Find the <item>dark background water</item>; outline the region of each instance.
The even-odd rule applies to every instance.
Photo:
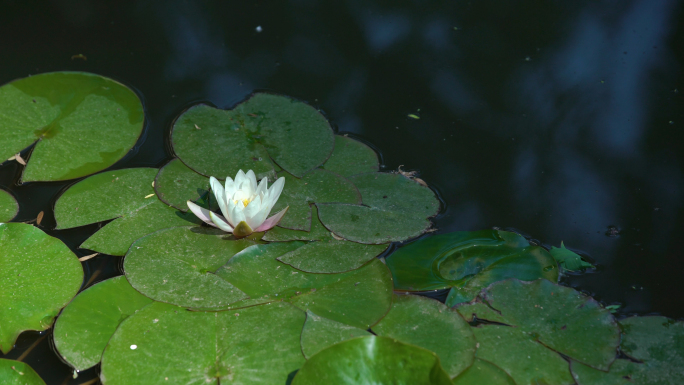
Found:
[[[206,100],[220,107],[230,107],[255,90],[270,90],[300,98],[323,110],[340,132],[349,132],[369,142],[380,151],[385,169],[417,170],[448,204],[435,221],[440,232],[512,227],[546,244],[564,243],[592,257],[600,266],[596,272],[566,277],[564,282],[608,304],[623,304],[618,315],[658,313],[675,318],[684,318],[684,292],[681,283],[684,266],[684,98],[684,5],[678,0],[605,0],[361,1],[143,1],[137,2],[69,0],[51,1],[0,0],[0,84],[33,74],[64,70],[88,71],[111,77],[137,89],[146,106],[146,139],[116,167],[160,166],[173,156],[165,142],[171,121],[190,104]],[[66,183],[34,183],[16,185],[21,170],[15,161],[0,167],[0,185],[16,194],[22,206],[17,221],[29,220],[46,210],[43,224],[48,230],[55,226],[50,207]],[[96,368],[71,381],[70,370],[51,353],[47,337],[25,358],[50,384],[83,383],[96,375]],[[99,256],[87,263],[88,277],[101,270],[93,282],[115,274],[119,258]],[[49,231],[75,247],[99,228],[95,225],[74,231]],[[16,358],[43,335],[24,332],[8,358]],[[88,60],[71,58],[80,53]]]

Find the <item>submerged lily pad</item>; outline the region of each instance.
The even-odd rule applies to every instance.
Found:
[[[466,370],[453,380],[453,385],[516,385],[515,381],[504,371],[497,366],[487,361],[478,358],[474,360],[473,364]]]
[[[278,260],[291,266],[299,270],[312,273],[339,273],[351,270],[357,269],[382,253],[390,246],[388,245],[368,245],[342,240],[329,239],[325,240],[312,242],[278,257]]]
[[[250,98],[236,106],[231,110],[223,110],[204,105],[194,106],[183,113],[174,124],[172,132],[172,143],[175,152],[184,163],[194,170],[203,175],[223,178],[235,175],[239,169],[254,170],[258,178],[265,176],[274,177],[274,166],[271,159],[288,172],[299,177],[324,163],[333,150],[334,142],[332,129],[323,115],[311,106],[288,97],[264,93],[255,93]]]
[[[365,329],[374,324],[386,314],[392,303],[392,285],[390,273],[382,262],[375,260],[358,269],[343,273],[333,274],[317,274],[300,271],[277,260],[279,256],[303,246],[304,242],[288,242],[252,246],[235,255],[228,263],[216,272],[217,276],[229,282],[252,298],[282,299],[290,302],[300,308],[339,322]]]
[[[45,385],[45,383],[42,379],[29,365],[24,362],[0,358],[0,382],[4,385]]]
[[[56,72],[36,75],[16,80],[0,87],[0,135],[3,139],[3,145],[0,149],[0,159],[7,159],[36,142],[22,177],[23,181],[54,181],[78,178],[107,168],[123,157],[135,144],[143,129],[144,114],[142,105],[136,94],[125,86],[109,78],[82,72]]]
[[[429,298],[412,295],[396,296],[391,310],[378,324],[372,327],[373,332],[380,336],[390,337],[405,343],[415,345],[431,351],[437,354],[445,371],[452,377],[456,376],[472,364],[475,356],[476,344],[475,338],[468,323],[454,310],[448,308],[440,302]]]
[[[134,288],[152,299],[190,308],[221,309],[232,303],[249,298],[245,293],[214,273],[240,251],[255,243],[245,239],[235,240],[232,236],[217,229],[202,227],[176,227],[158,231],[141,238],[133,243],[124,261],[124,270],[129,281]]]
[[[206,198],[210,192],[210,187],[209,178],[201,175],[189,168],[177,158],[175,158],[161,168],[156,176],[154,180],[154,190],[161,201],[181,211],[188,212],[187,200],[194,202],[202,198]]]
[[[421,239],[399,249],[387,259],[387,264],[392,272],[396,291],[425,291],[451,288],[446,303],[449,308],[459,303],[471,301],[484,288],[496,281],[512,278],[528,281],[544,278],[554,282],[558,281],[558,269],[554,260],[548,252],[540,247],[530,245],[524,237],[514,233],[496,230],[485,230],[472,232],[457,232],[442,234]]]
[[[102,358],[101,379],[106,385],[235,383],[240,384],[285,384],[289,376],[304,363],[300,343],[300,335],[305,319],[305,313],[286,303],[280,303],[257,306],[228,312],[195,312],[171,305],[155,302],[124,321],[111,338]]]
[[[4,190],[0,189],[0,222],[9,222],[15,217],[18,212],[19,208],[18,203],[10,193]]]
[[[121,322],[141,309],[154,301],[133,289],[124,276],[120,276],[100,282],[80,293],[64,309],[55,323],[54,334],[54,343],[61,356],[73,367],[79,371],[87,369],[97,364],[101,360],[102,354],[109,340]]]
[[[278,174],[285,177],[285,187],[279,199],[273,208],[272,212],[278,212],[289,205],[289,210],[277,226],[295,230],[311,231],[312,213],[310,205],[314,203],[325,203],[329,202],[357,204],[361,204],[361,196],[356,188],[349,180],[329,171],[317,169],[298,179],[287,173]]]
[[[374,150],[363,143],[349,137],[340,135],[335,135],[335,142],[333,152],[322,168],[336,173],[345,177],[363,173],[376,172],[379,170],[379,166],[378,155]]]
[[[450,378],[440,365],[439,358],[432,352],[385,337],[368,336],[355,338],[336,344],[321,351],[310,358],[297,373],[291,385],[317,385],[321,384],[340,385],[375,384],[452,385]]]
[[[439,209],[439,203],[432,190],[400,174],[378,173],[368,173],[351,176],[349,180],[357,187],[362,197],[363,205],[359,205],[332,203],[317,203],[320,220],[330,231],[343,238],[360,243],[379,244],[405,240],[419,235],[428,230],[431,224],[428,218],[436,215]]]
[[[307,359],[322,350],[337,343],[353,338],[373,335],[366,330],[344,324],[318,316],[310,311],[307,311],[307,318],[302,333],[301,340],[302,350]]]
[[[564,244],[565,243],[561,242],[561,247],[557,248],[552,246],[549,252],[557,262],[560,266],[570,271],[575,271],[594,267],[593,265],[583,260],[581,256],[572,251],[565,248]]]
[[[50,328],[59,310],[75,296],[81,286],[83,278],[83,269],[77,258],[65,244],[61,241],[46,234],[35,226],[21,223],[0,223],[0,281],[2,285],[0,292],[0,303],[3,310],[0,314],[0,349],[4,354],[11,350],[19,334],[27,329],[41,331]]]

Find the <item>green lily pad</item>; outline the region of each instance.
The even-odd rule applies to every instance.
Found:
[[[325,240],[312,242],[278,257],[278,260],[291,266],[299,270],[312,273],[339,273],[357,269],[373,259],[385,251],[390,245],[368,245],[342,240],[329,239]]]
[[[198,105],[187,110],[177,120],[172,129],[172,143],[175,152],[184,163],[202,175],[219,177],[234,176],[239,169],[254,171],[259,179],[264,176],[274,177],[274,168],[271,159],[288,172],[299,177],[324,163],[333,150],[334,142],[332,129],[323,115],[311,106],[288,97],[264,93],[255,93],[247,100],[239,104],[231,110],[222,110],[204,105]]]
[[[578,385],[628,385],[636,383],[645,385],[652,384],[665,385],[681,383],[670,378],[664,377],[665,381],[661,381],[660,375],[657,371],[648,373],[648,377],[643,377],[639,378],[635,376],[646,365],[637,363],[624,359],[616,359],[611,366],[609,372],[600,371],[589,366],[573,361],[571,363],[571,370],[575,380]]]
[[[504,371],[497,366],[487,361],[477,358],[470,367],[453,380],[453,385],[481,385],[485,384],[490,385],[516,385],[515,381]]]
[[[476,342],[470,326],[456,311],[448,308],[440,302],[429,298],[412,295],[395,296],[394,303],[389,313],[376,325],[372,327],[373,332],[380,336],[390,337],[405,343],[415,345],[431,351],[437,354],[444,369],[451,377],[457,376],[472,364],[475,356]]]
[[[35,226],[21,223],[0,223],[0,280],[2,284],[0,292],[0,306],[3,310],[0,314],[0,350],[5,354],[11,350],[19,334],[27,329],[41,331],[50,328],[59,310],[69,302],[77,293],[83,281],[83,270],[81,264],[71,250],[61,241],[46,234]]]
[[[451,288],[445,304],[450,307],[457,304],[473,300],[482,289],[495,282],[509,278],[517,278],[521,280],[530,281],[542,278],[557,282],[559,273],[555,261],[547,251],[540,247],[531,245],[521,236],[514,233],[496,230],[486,230],[471,232],[456,232],[432,236],[418,240],[394,252],[387,260],[387,264],[392,272],[396,291],[425,291]]]
[[[235,302],[249,298],[245,293],[214,273],[236,254],[255,243],[246,239],[236,240],[231,235],[216,229],[204,227],[176,227],[158,231],[139,239],[133,243],[124,261],[124,268],[126,276],[133,287],[145,295],[155,300],[189,308],[221,309]]]
[[[125,86],[111,79],[92,74],[79,72],[55,72],[36,75],[16,80],[0,87],[0,135],[3,139],[3,145],[0,149],[0,159],[5,160],[36,142],[22,177],[23,181],[54,181],[78,178],[107,168],[123,157],[135,144],[143,129],[144,114],[142,105],[136,94]]]
[[[326,384],[335,385],[378,384],[417,385],[452,385],[447,373],[442,369],[438,357],[432,352],[385,337],[368,336],[355,338],[336,344],[321,351],[310,358],[297,373],[291,385],[313,385]]]
[[[392,303],[392,285],[390,273],[382,262],[375,260],[358,269],[343,273],[333,274],[317,274],[300,271],[277,260],[279,256],[303,246],[305,243],[296,241],[252,246],[235,255],[230,261],[216,272],[217,276],[229,282],[252,298],[284,299],[304,310],[308,310],[335,321],[365,329],[374,324],[386,314]]]
[[[321,222],[331,231],[340,237],[360,243],[379,244],[405,240],[419,235],[428,230],[431,224],[428,218],[436,215],[439,209],[439,202],[431,190],[400,174],[378,173],[369,173],[352,176],[348,179],[358,188],[364,205],[329,203],[317,203]]]
[[[18,203],[10,193],[4,190],[0,189],[0,222],[9,222],[15,217],[18,212],[19,208]]]
[[[524,282],[514,279],[509,279],[491,285],[487,290],[480,294],[481,299],[499,312],[508,325],[516,326],[519,333],[525,333],[544,345],[573,359],[601,370],[607,371],[611,363],[615,360],[616,350],[620,340],[620,334],[615,320],[610,312],[602,308],[600,304],[593,299],[585,296],[573,289],[555,284],[543,279],[531,282]],[[489,360],[500,366],[497,361]]]
[[[307,311],[307,316],[302,333],[301,338],[302,351],[307,359],[322,350],[337,343],[353,338],[373,335],[366,330],[344,324],[318,316],[310,311]]]
[[[45,385],[45,383],[42,379],[29,365],[24,362],[0,358],[0,383],[7,385]]]
[[[161,201],[181,211],[188,212],[187,200],[194,202],[202,198],[206,198],[210,193],[210,187],[209,178],[198,174],[184,164],[177,158],[175,158],[161,168],[156,176],[154,183],[154,190]]]
[[[67,363],[79,371],[87,369],[97,364],[101,360],[102,354],[109,340],[121,322],[153,301],[133,289],[124,276],[120,276],[100,282],[80,293],[65,308],[56,321],[53,335],[55,346]]]
[[[481,325],[472,329],[478,342],[477,357],[493,363],[513,378],[517,384],[540,384],[571,385],[575,384],[569,368],[568,362],[564,360],[562,356],[546,347],[536,340],[534,334],[527,333],[519,328],[499,325]]]
[[[581,256],[565,248],[564,244],[565,243],[561,242],[561,247],[557,248],[552,246],[549,252],[553,257],[557,261],[558,265],[569,271],[576,271],[588,268],[593,268],[593,265],[583,260]]]
[[[507,320],[497,311],[488,306],[486,303],[478,302],[472,302],[474,303],[463,304],[459,305],[456,309],[466,321],[471,322],[475,320],[475,318],[488,321],[500,323],[505,323]]]
[[[295,230],[311,231],[312,213],[310,206],[313,203],[325,203],[329,202],[359,204],[361,203],[361,196],[356,188],[349,180],[329,171],[317,169],[298,179],[287,173],[278,174],[285,177],[285,187],[279,199],[274,206],[272,212],[278,212],[289,205],[288,213],[283,217],[278,226]]]
[[[285,384],[288,376],[302,365],[305,359],[301,351],[300,336],[305,319],[303,312],[286,303],[277,303],[224,312],[193,312],[172,305],[155,302],[124,321],[112,337],[103,355],[100,380],[107,385],[164,384],[215,384],[219,383],[250,384]]]
[[[378,155],[374,150],[363,143],[349,137],[340,135],[335,135],[335,140],[334,149],[330,157],[322,167],[327,170],[334,172],[345,177],[363,173],[376,172],[379,170],[379,166]]]
[[[310,231],[292,230],[277,226],[267,231],[262,239],[269,242],[280,242],[296,240],[307,241],[313,241],[333,239],[332,234],[322,224],[318,216],[318,210],[315,205],[311,207],[312,211],[311,220],[311,227]]]

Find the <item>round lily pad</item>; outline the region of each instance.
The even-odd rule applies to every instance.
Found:
[[[470,326],[456,311],[448,308],[440,302],[429,298],[412,295],[396,296],[390,312],[376,325],[371,328],[375,334],[393,338],[405,343],[421,347],[436,353],[439,357],[443,368],[451,377],[457,376],[472,364],[475,356],[476,342]]]
[[[283,217],[278,226],[290,229],[310,231],[312,222],[312,212],[310,207],[311,203],[325,203],[329,202],[357,204],[361,204],[361,196],[358,190],[349,180],[329,171],[318,169],[305,175],[299,179],[287,173],[279,173],[285,177],[285,187],[279,199],[274,206],[272,212],[278,212],[289,205],[288,213]]]
[[[379,170],[378,154],[371,148],[363,143],[349,137],[340,135],[335,135],[335,142],[333,152],[322,168],[336,173],[345,177],[363,173],[376,172]]]
[[[425,291],[451,288],[446,303],[450,308],[458,303],[471,301],[480,291],[491,283],[509,278],[516,278],[527,281],[544,278],[554,282],[558,281],[558,269],[555,261],[547,251],[540,247],[531,245],[521,236],[514,233],[496,230],[486,230],[471,232],[456,232],[437,235],[421,239],[399,249],[387,259],[387,264],[392,272],[396,291]]]
[[[297,373],[291,385],[311,385],[328,384],[332,385],[383,384],[446,385],[452,384],[447,373],[441,367],[437,356],[432,352],[385,337],[368,336],[355,338],[336,344],[321,351],[310,358]]]
[[[490,385],[516,385],[515,381],[504,371],[497,366],[487,361],[478,358],[474,360],[473,364],[456,378],[453,379],[453,385],[481,385],[485,384]]]
[[[278,260],[291,266],[299,270],[312,273],[339,273],[359,268],[385,251],[390,246],[386,245],[368,245],[342,240],[337,240],[332,239],[312,242],[278,257]]]
[[[61,241],[46,234],[35,226],[21,223],[0,223],[0,281],[2,285],[0,292],[0,300],[3,310],[0,314],[0,349],[4,354],[11,350],[19,334],[25,330],[34,330],[41,331],[50,328],[59,310],[69,302],[77,293],[83,281],[83,269],[77,258],[65,244]]]
[[[358,269],[343,273],[331,274],[318,274],[303,272],[276,260],[279,256],[303,246],[303,242],[282,242],[252,246],[235,255],[230,261],[216,272],[217,276],[229,282],[252,298],[279,299],[287,300],[303,310],[308,310],[332,320],[365,329],[374,324],[386,314],[392,303],[392,285],[390,273],[382,262],[375,260]]]
[[[240,300],[247,299],[248,295],[214,273],[238,252],[255,243],[247,239],[235,240],[232,236],[217,229],[202,227],[174,227],[150,234],[134,242],[124,260],[124,268],[126,276],[133,287],[145,295],[155,300],[191,308],[220,309]]]
[[[4,190],[0,189],[0,222],[9,222],[15,217],[18,212],[19,208],[18,203],[10,193]]]
[[[346,340],[357,337],[368,336],[372,334],[366,330],[344,324],[322,317],[318,316],[310,311],[307,311],[307,318],[302,333],[301,340],[302,350],[307,359],[325,348]]]
[[[182,114],[175,123],[172,130],[172,143],[175,152],[184,163],[194,170],[203,175],[223,178],[235,175],[239,169],[254,171],[259,179],[264,176],[274,177],[274,168],[271,158],[282,168],[295,176],[300,177],[324,163],[333,150],[334,142],[332,129],[323,115],[311,106],[288,97],[264,93],[255,93],[248,99],[231,110],[223,110],[204,105],[194,106]]]
[[[669,377],[669,373],[661,374],[657,370],[653,371],[642,363],[633,362],[627,359],[616,359],[611,366],[608,373],[574,361],[571,362],[571,370],[577,385],[631,385],[635,383],[645,385],[666,385],[679,383],[682,382]],[[677,370],[681,373],[681,367]],[[681,374],[679,378],[681,381]]]
[[[189,168],[176,157],[160,169],[154,181],[154,190],[161,201],[183,212],[187,212],[188,207],[186,202],[189,200],[194,202],[210,194],[210,187],[209,178],[201,175]]]
[[[102,354],[109,340],[121,322],[141,309],[154,301],[133,289],[123,275],[100,282],[80,293],[64,309],[55,323],[54,334],[54,343],[61,356],[73,367],[79,371],[87,369],[97,364],[101,360]]]
[[[296,240],[307,241],[328,240],[333,238],[331,233],[322,224],[319,220],[317,206],[311,206],[312,211],[311,218],[311,227],[310,231],[296,230],[288,229],[277,226],[267,231],[264,235],[262,239],[269,242],[280,242]]]
[[[355,242],[371,244],[379,244],[405,240],[419,235],[427,231],[431,224],[428,218],[436,215],[439,209],[439,202],[432,191],[428,188],[400,174],[378,173],[367,173],[353,176],[348,179],[358,188],[362,197],[363,205],[331,203],[317,203],[320,220],[327,228],[338,236]]]
[[[593,299],[585,296],[573,289],[555,284],[543,279],[531,282],[525,282],[514,279],[494,283],[481,294],[481,300],[499,312],[507,325],[515,326],[519,333],[523,333],[547,347],[578,361],[606,372],[616,356],[616,350],[620,340],[620,333],[612,314]],[[489,360],[500,366],[497,361]]]
[[[45,385],[45,383],[39,375],[29,365],[24,362],[0,358],[0,382],[4,385]]]
[[[0,87],[0,135],[3,139],[3,145],[0,149],[0,159],[7,159],[32,144],[36,143],[22,177],[23,181],[54,181],[78,178],[107,168],[123,157],[135,144],[143,129],[144,114],[142,105],[136,94],[125,86],[111,79],[92,74],[79,72],[56,72],[36,75],[16,80]]]
[[[300,337],[305,318],[305,313],[286,303],[278,303],[222,312],[193,312],[166,303],[155,302],[124,321],[111,338],[102,358],[101,380],[106,385],[231,383],[240,384],[285,384],[289,376],[301,366],[305,360],[301,351]]]

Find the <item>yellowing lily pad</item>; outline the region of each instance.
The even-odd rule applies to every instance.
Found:
[[[210,194],[212,199],[214,195],[210,193],[210,187],[209,178],[201,175],[189,168],[177,158],[175,158],[161,168],[156,176],[154,180],[154,190],[161,201],[181,211],[188,212],[187,200],[194,202],[202,198],[207,198]],[[221,179],[225,179],[224,175]]]
[[[124,260],[124,268],[127,279],[135,289],[155,300],[189,308],[222,309],[235,302],[246,299],[248,295],[214,273],[240,251],[255,243],[246,239],[234,240],[233,236],[217,229],[202,227],[175,227],[152,233],[134,242]]]
[[[299,177],[324,163],[333,150],[334,140],[332,129],[323,115],[311,106],[288,97],[264,93],[255,93],[250,98],[236,106],[231,110],[220,110],[203,104],[191,108],[182,114],[175,123],[172,132],[172,143],[175,152],[184,163],[202,175],[220,178],[235,175],[239,169],[245,170],[254,170],[258,178],[265,176],[270,178],[274,176],[274,166],[271,159],[288,172]]]
[[[144,114],[142,105],[136,94],[125,86],[109,78],[82,72],[56,72],[36,75],[16,80],[0,87],[0,137],[4,138],[0,151],[0,159],[5,160],[36,142],[22,177],[24,182],[66,180],[81,177],[107,168],[123,157],[135,144],[143,129]]]
[[[302,350],[307,359],[322,350],[337,343],[353,338],[373,335],[366,330],[344,324],[318,316],[310,311],[307,311],[307,318],[302,333],[301,340]]]
[[[317,203],[320,220],[327,228],[338,236],[356,242],[370,244],[379,244],[405,240],[419,235],[428,230],[431,224],[428,218],[436,215],[439,209],[439,202],[432,191],[428,188],[400,174],[378,173],[367,173],[352,176],[348,179],[357,187],[362,197],[363,205],[332,203]]]
[[[368,245],[342,240],[337,240],[332,239],[312,242],[278,257],[279,261],[287,264],[299,270],[312,273],[339,273],[356,269],[367,263],[385,251],[390,246],[386,245]]]
[[[111,339],[102,357],[101,379],[106,385],[169,384],[231,384],[285,384],[287,380],[305,361],[300,344],[300,337],[305,318],[305,313],[286,303],[278,303],[222,312],[195,312],[171,305],[155,302],[123,321]]]
[[[477,358],[470,367],[453,380],[453,385],[516,385],[515,381],[504,371],[497,366],[487,361]]]
[[[361,142],[346,136],[339,135],[335,135],[335,142],[333,152],[322,168],[336,173],[345,177],[363,173],[376,172],[379,170],[379,166],[378,155],[372,148]]]
[[[476,344],[475,338],[468,323],[454,310],[448,308],[440,302],[429,298],[412,295],[396,296],[391,310],[378,324],[372,327],[373,332],[380,336],[390,337],[405,343],[421,347],[436,353],[439,357],[443,368],[451,377],[457,376],[472,364],[475,356]]]
[[[0,358],[0,383],[4,385],[45,385],[45,383],[42,379],[29,365],[24,362]]]
[[[10,193],[4,190],[0,189],[0,222],[9,222],[15,217],[18,212],[19,208],[18,203]]]
[[[329,347],[319,352],[310,358],[297,373],[291,385],[316,385],[323,384],[336,385],[381,384],[446,385],[452,384],[447,373],[440,366],[439,358],[432,352],[385,337],[369,336],[354,338]]]
[[[450,307],[460,303],[471,301],[484,288],[494,282],[510,278],[517,278],[521,280],[530,281],[542,278],[557,282],[559,273],[555,261],[547,251],[540,247],[531,245],[521,236],[514,233],[496,230],[485,230],[472,232],[456,232],[437,235],[421,239],[399,249],[387,258],[387,264],[393,274],[395,289],[402,291],[425,291],[451,288],[445,304]]]
[[[153,302],[150,298],[146,297],[133,289],[124,276],[120,276],[100,282],[80,293],[67,305],[58,318],[55,324],[54,339],[55,346],[66,362],[79,371],[87,369],[99,363],[103,352],[109,340],[121,322],[141,309]]]
[[[77,258],[66,245],[56,238],[49,236],[35,226],[21,223],[0,223],[0,279],[2,283],[0,291],[0,349],[4,354],[11,350],[19,334],[25,330],[34,330],[41,331],[50,328],[59,310],[75,296],[81,286],[83,278],[83,270]]]

